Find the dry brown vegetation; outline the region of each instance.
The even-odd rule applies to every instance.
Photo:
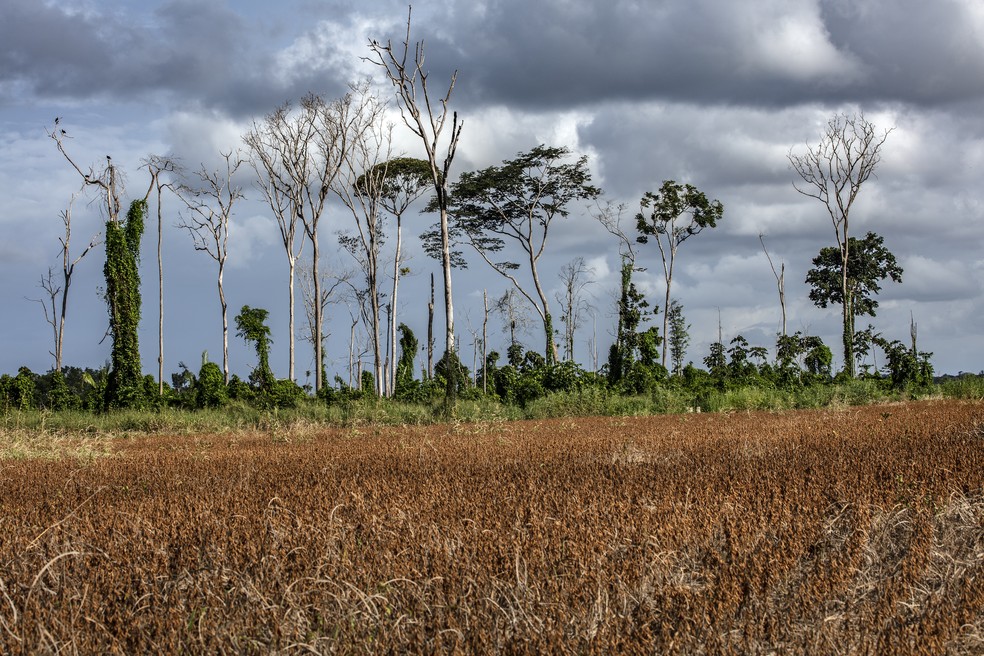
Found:
[[[984,652],[984,405],[969,402],[935,401],[823,411],[563,420],[397,428],[357,427],[293,437],[271,434],[114,438],[99,448],[111,456],[0,459],[0,653],[387,653],[641,653],[978,654]]]

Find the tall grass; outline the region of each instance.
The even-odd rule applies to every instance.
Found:
[[[421,425],[444,422],[480,422],[594,416],[639,416],[693,412],[807,409],[834,406],[851,406],[932,396],[965,399],[984,399],[984,378],[974,376],[951,380],[926,390],[892,390],[873,380],[854,380],[842,383],[787,389],[752,387],[700,392],[673,386],[660,387],[647,395],[624,396],[599,387],[589,387],[580,391],[552,393],[522,406],[501,403],[493,397],[462,399],[449,411],[442,401],[413,403],[371,398],[347,399],[329,405],[312,399],[286,409],[263,409],[235,400],[218,409],[191,410],[176,408],[153,410],[129,410],[98,413],[79,411],[11,411],[0,415],[0,439],[10,443],[11,436],[46,435],[50,437],[132,434],[189,434],[261,431],[297,435],[321,426],[386,425]]]

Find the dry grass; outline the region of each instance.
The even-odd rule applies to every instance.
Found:
[[[974,654],[984,649],[984,435],[984,405],[969,402],[935,401],[826,411],[590,419],[399,427],[360,426],[279,436],[259,433],[113,439],[92,446],[113,458],[22,458],[0,460],[0,653],[409,653]]]

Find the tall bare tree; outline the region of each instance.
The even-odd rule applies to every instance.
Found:
[[[785,299],[785,289],[784,284],[785,264],[781,260],[779,272],[777,271],[772,259],[764,242],[764,235],[760,233],[759,238],[777,283],[778,294],[781,308],[781,336],[785,337],[787,333],[787,319]]]
[[[315,114],[310,108],[294,111],[289,103],[281,106],[258,122],[254,122],[243,138],[250,152],[250,164],[257,174],[256,186],[261,190],[277,221],[288,264],[288,299],[289,321],[288,348],[289,353],[288,378],[295,381],[295,275],[297,263],[303,249],[303,233],[298,234],[303,208],[301,201],[301,188],[311,183],[313,176],[309,149],[314,132]]]
[[[103,207],[108,221],[118,224],[120,220],[122,185],[123,181],[120,174],[109,155],[106,156],[106,165],[98,172],[91,165],[88,171],[84,171],[67,152],[64,144],[65,140],[71,138],[61,124],[61,118],[55,118],[53,129],[45,131],[56,144],[58,150],[83,180],[83,188],[94,187],[99,190],[102,197]],[[149,197],[150,189],[148,195],[144,198]]]
[[[582,326],[591,306],[585,295],[585,288],[595,282],[588,277],[593,274],[593,269],[587,266],[583,257],[578,256],[562,267],[559,276],[563,291],[556,293],[555,297],[561,308],[561,322],[564,326],[564,359],[569,360],[574,360],[574,350],[575,334],[578,328]]]
[[[55,371],[61,371],[63,363],[63,347],[69,292],[75,267],[99,242],[99,234],[95,235],[81,252],[73,259],[70,253],[72,210],[76,196],[73,194],[68,206],[60,215],[65,229],[64,236],[60,238],[62,262],[62,278],[60,284],[54,281],[53,269],[49,267],[47,275],[41,278],[40,285],[48,297],[47,301],[37,300],[42,306],[46,320],[53,328],[54,351],[50,354],[55,358]]]
[[[425,66],[424,42],[416,41],[411,62],[411,9],[408,14],[406,35],[401,47],[394,48],[391,40],[384,44],[371,39],[369,46],[372,53],[371,61],[382,68],[395,88],[398,103],[404,123],[422,142],[430,168],[439,216],[442,267],[444,280],[446,331],[446,352],[449,357],[454,353],[454,320],[451,277],[452,263],[448,219],[448,203],[447,182],[463,125],[456,112],[451,113],[448,126],[449,111],[448,106],[456,81],[457,71],[452,74],[445,94],[432,98],[428,85],[428,72]],[[453,377],[449,377],[448,395],[451,399],[455,392]],[[449,127],[446,144],[441,143],[445,127]]]
[[[293,249],[297,230],[300,226],[312,249],[312,268],[311,275],[314,298],[320,298],[320,224],[328,205],[329,195],[343,161],[349,133],[347,124],[351,120],[355,98],[352,92],[330,102],[315,94],[308,94],[302,98],[296,111],[287,103],[267,117],[262,124],[255,124],[244,138],[253,156],[254,166],[262,175],[264,193],[280,224],[284,244],[290,265],[291,340],[293,344],[293,287],[293,275],[297,254]],[[323,384],[323,308],[320,303],[314,303],[315,340],[315,390],[319,392]]]
[[[398,295],[400,278],[410,270],[404,268],[402,249],[402,217],[412,203],[423,195],[430,183],[430,167],[426,161],[407,157],[398,157],[377,166],[383,172],[380,205],[396,219],[395,253],[393,263],[393,283],[390,301],[389,333],[390,349],[389,360],[392,364],[390,368],[390,390],[395,390],[397,361],[396,348],[397,342],[396,335],[398,323]]]
[[[790,150],[788,158],[794,170],[801,179],[802,184],[793,183],[794,188],[802,195],[816,199],[824,205],[834,229],[841,258],[841,277],[844,365],[844,371],[853,378],[855,372],[853,319],[855,315],[849,280],[850,212],[860,190],[874,172],[881,158],[881,148],[894,128],[878,133],[873,123],[866,119],[862,112],[854,115],[838,114],[829,119],[817,145],[807,145],[805,154],[797,154]]]
[[[510,287],[499,297],[493,301],[493,311],[504,320],[503,332],[508,332],[510,337],[509,346],[518,345],[517,334],[525,334],[533,325],[526,303],[526,299],[517,292],[515,288]]]
[[[319,269],[320,282],[319,289],[322,316],[333,303],[344,302],[348,303],[348,292],[356,293],[351,281],[354,276],[354,272],[347,270]],[[316,332],[315,319],[315,307],[316,299],[311,271],[313,266],[308,260],[302,260],[297,263],[303,305],[306,321],[305,328],[301,336],[303,340],[313,344]],[[331,335],[323,332],[321,337],[323,342]]]
[[[228,355],[228,309],[224,289],[224,271],[229,252],[228,244],[234,203],[244,197],[241,188],[233,183],[233,177],[244,162],[238,151],[221,153],[225,163],[224,171],[210,171],[203,165],[196,175],[200,181],[194,185],[181,185],[181,196],[190,211],[188,216],[179,222],[179,227],[187,229],[194,241],[195,250],[207,253],[217,264],[217,287],[222,317],[223,369],[226,385],[230,378]]]
[[[174,191],[174,183],[165,181],[161,178],[165,174],[173,174],[178,173],[180,169],[177,160],[166,156],[151,155],[144,162],[142,168],[146,168],[151,175],[151,184],[156,192],[157,237],[158,295],[158,390],[159,396],[163,396],[164,390],[163,368],[164,340],[164,290],[163,265],[162,190],[167,189]]]
[[[383,219],[383,198],[392,142],[392,126],[383,125],[384,105],[364,87],[360,91],[360,96],[354,103],[343,127],[347,132],[342,164],[332,189],[352,214],[355,224],[355,232],[339,232],[339,242],[354,258],[364,273],[370,308],[370,337],[372,344],[374,363],[374,379],[377,396],[382,395],[387,386],[384,377],[384,359],[381,336],[380,265],[380,254],[385,237]]]

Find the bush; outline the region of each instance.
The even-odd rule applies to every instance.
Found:
[[[223,372],[215,362],[205,362],[200,369],[195,386],[195,407],[200,408],[215,408],[220,407],[228,401],[228,391],[225,384]]]

